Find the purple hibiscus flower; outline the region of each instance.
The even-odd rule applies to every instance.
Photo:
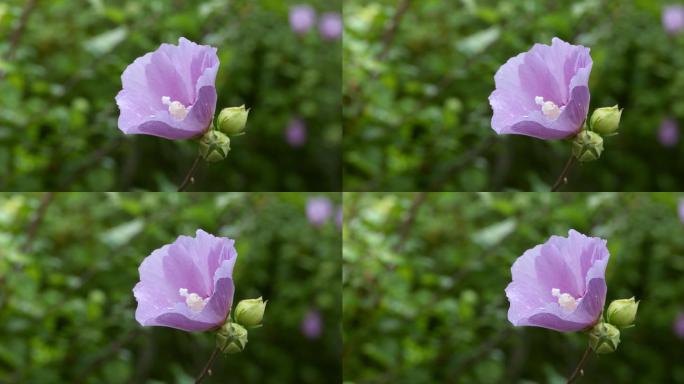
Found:
[[[675,320],[674,326],[674,330],[677,336],[680,338],[684,339],[684,312],[683,312],[679,314]]]
[[[342,19],[339,13],[326,13],[322,15],[319,25],[319,30],[322,37],[327,40],[334,40],[340,38],[343,28],[342,23]]]
[[[513,281],[509,284],[505,291],[510,303],[508,318],[514,326],[536,326],[564,332],[578,331],[591,327],[599,320],[604,306],[607,289],[605,279],[605,271],[609,257],[606,241],[599,238],[588,237],[571,229],[567,237],[552,236],[547,242],[528,250],[516,260],[511,269]]]
[[[493,129],[499,134],[520,134],[547,140],[563,139],[577,134],[582,128],[588,112],[590,97],[588,82],[593,62],[589,53],[589,48],[569,44],[555,37],[551,46],[536,44],[528,52],[522,53],[508,60],[495,74],[496,88],[488,98],[494,111],[491,123]]]
[[[319,338],[322,332],[322,318],[320,312],[316,310],[309,310],[306,314],[301,323],[301,330],[304,335],[305,336],[310,339],[315,339]]]
[[[663,8],[662,15],[662,20],[663,26],[667,33],[672,34],[676,34],[683,30],[684,30],[684,6],[678,5],[671,5]]]
[[[232,305],[234,289],[232,274],[237,255],[233,240],[221,237],[216,237],[202,230],[197,230],[196,237],[180,236],[171,244],[166,245],[154,251],[144,259],[139,268],[140,280],[133,289],[138,305],[135,315],[136,320],[143,326],[164,326],[189,331],[204,331],[219,327],[224,323],[228,316]]]
[[[318,197],[316,198],[312,198],[307,201],[306,211],[307,217],[311,224],[316,226],[320,226],[324,224],[329,218],[332,214],[333,206],[331,202],[328,198],[322,197]]]
[[[162,44],[160,48],[137,59],[127,67],[122,76],[123,88],[115,98],[121,112],[118,122],[118,128],[126,134],[146,134],[173,140],[185,139],[201,135],[210,127],[215,112],[217,97],[215,81],[219,65],[215,47],[198,45],[181,37],[178,45]]]
[[[314,26],[316,17],[316,13],[314,9],[307,5],[295,5],[290,8],[289,16],[289,20],[291,28],[294,32],[301,35],[306,33]]]
[[[285,135],[287,141],[290,146],[295,147],[300,147],[306,143],[307,137],[307,131],[306,126],[303,120],[298,118],[296,118],[291,120],[287,127]]]
[[[678,127],[675,119],[667,118],[662,122],[658,132],[658,139],[661,144],[666,147],[674,147],[678,142]]]

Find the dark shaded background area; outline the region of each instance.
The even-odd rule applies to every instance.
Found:
[[[331,220],[320,226],[313,226],[306,218],[305,203],[309,196],[301,194],[208,194],[120,193],[0,194],[0,383],[192,383],[208,359],[216,341],[212,333],[189,333],[169,328],[140,326],[134,319],[136,303],[131,290],[139,280],[138,266],[153,250],[175,240],[178,235],[194,235],[198,227],[217,235],[233,238],[239,255],[234,271],[235,301],[262,296],[269,300],[262,328],[250,330],[248,345],[243,353],[217,358],[207,383],[306,383],[341,382],[340,349],[341,289],[339,283],[341,268],[340,256],[341,240],[340,228]],[[323,330],[317,338],[306,337],[301,330],[302,322],[311,309],[320,311]],[[341,195],[327,196],[339,205]]]
[[[569,229],[606,239],[611,256],[606,273],[607,301],[634,296],[641,301],[635,327],[621,332],[622,343],[615,353],[591,358],[579,383],[684,383],[684,341],[673,333],[673,324],[678,313],[684,311],[684,226],[677,214],[677,194],[594,193],[590,194],[509,193],[456,193],[412,194],[348,193],[345,197],[343,276],[344,379],[356,383],[565,383],[587,345],[587,335],[580,333],[565,334],[540,328],[514,327],[507,320],[508,303],[504,291],[511,279],[510,266],[524,251],[546,241],[552,235],[566,236]]]
[[[232,150],[227,160],[216,164],[201,164],[193,190],[245,190],[268,191],[295,190],[340,190],[341,125],[340,120],[341,40],[324,40],[315,26],[309,33],[300,36],[291,31],[288,19],[289,6],[299,2],[275,0],[140,1],[134,0],[102,1],[11,0],[0,4],[0,72],[4,72],[0,85],[0,190],[60,190],[106,191],[135,189],[172,190],[180,184],[197,153],[197,143],[190,141],[174,142],[147,136],[125,136],[117,128],[118,110],[114,98],[121,88],[120,74],[134,59],[158,48],[161,43],[176,44],[181,35],[198,43],[216,46],[221,64],[216,83],[218,94],[217,112],[225,107],[245,104],[252,109],[246,135],[232,140]],[[284,138],[287,126],[295,117],[304,120],[308,129],[308,141],[301,147],[291,147]],[[341,1],[313,0],[308,2],[319,12],[341,12]],[[12,43],[18,28],[17,44]]]
[[[432,190],[474,191],[515,189],[548,191],[570,154],[571,146],[568,141],[548,142],[521,136],[499,136],[491,129],[488,97],[494,88],[494,73],[508,58],[530,49],[534,43],[550,44],[553,36],[590,47],[594,64],[590,80],[591,109],[618,104],[624,108],[620,134],[606,140],[604,154],[600,160],[574,169],[565,190],[651,191],[684,189],[684,158],[682,141],[668,149],[658,142],[658,131],[662,121],[670,116],[684,126],[684,32],[672,37],[665,32],[661,20],[662,6],[682,2],[651,0],[622,1],[590,0],[563,2],[542,0],[522,1],[492,1],[386,0],[372,1],[350,0],[345,3],[345,31],[343,68],[344,176],[345,189],[401,191]]]

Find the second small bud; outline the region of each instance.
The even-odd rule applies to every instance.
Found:
[[[603,140],[601,136],[589,130],[582,130],[575,138],[573,142],[573,155],[581,162],[585,162],[597,160],[601,155],[604,149],[603,144]]]
[[[248,332],[242,325],[228,321],[218,330],[216,342],[217,347],[225,354],[231,354],[238,353],[244,350],[248,341]]]
[[[228,136],[218,131],[211,129],[199,140],[199,148],[201,156],[208,162],[217,162],[225,159],[230,151],[230,140]]]
[[[589,333],[589,341],[592,349],[598,354],[602,354],[611,353],[615,351],[620,343],[620,331],[614,326],[608,323],[600,322],[591,329]]]

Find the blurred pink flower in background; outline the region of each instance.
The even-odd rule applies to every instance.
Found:
[[[295,118],[290,121],[287,128],[285,133],[286,141],[293,147],[300,147],[306,143],[307,137],[307,131],[306,126],[303,120],[298,118]]]
[[[324,39],[331,40],[338,39],[341,37],[343,29],[342,18],[339,13],[326,13],[323,14],[319,23],[319,30],[321,35]]]
[[[322,318],[320,312],[316,310],[309,310],[306,314],[302,320],[301,325],[301,331],[307,338],[311,339],[315,339],[319,338],[322,332],[323,325],[322,324]]]
[[[304,34],[308,32],[315,24],[316,14],[315,10],[311,7],[307,5],[295,5],[290,8],[289,17],[289,21],[292,29],[295,33],[300,34]]]
[[[679,135],[678,131],[678,127],[676,121],[671,118],[666,118],[661,124],[658,133],[658,139],[661,144],[666,147],[674,147],[678,142]]]
[[[678,214],[681,222],[684,223],[684,198],[682,198],[679,200],[678,207]]]
[[[680,5],[670,5],[663,8],[662,16],[662,20],[663,26],[667,33],[672,34],[676,34],[683,30],[684,30],[684,6]]]
[[[310,198],[307,202],[306,211],[307,217],[311,224],[316,226],[320,226],[324,224],[329,219],[332,214],[333,206],[331,202],[328,198],[322,197],[317,197],[315,198]]]
[[[683,339],[684,339],[684,311],[677,316],[677,317],[674,324],[674,330],[677,336]]]

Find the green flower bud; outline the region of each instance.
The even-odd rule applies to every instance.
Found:
[[[245,128],[249,113],[249,110],[243,105],[239,107],[224,108],[220,113],[217,120],[218,130],[228,135],[240,135],[244,133]]]
[[[244,327],[238,324],[228,321],[221,327],[217,333],[217,346],[224,354],[231,354],[238,353],[244,350],[248,341],[248,332]]]
[[[201,155],[207,162],[217,162],[226,158],[230,150],[230,141],[229,137],[222,133],[212,129],[207,132],[200,140],[199,145]]]
[[[620,331],[614,326],[607,323],[601,322],[592,328],[589,334],[589,341],[592,348],[597,354],[613,353],[617,348],[620,342]]]
[[[595,110],[590,119],[590,126],[593,131],[603,136],[608,136],[616,134],[617,130],[618,130],[621,117],[622,109],[618,109],[617,104],[616,106],[599,108]]]
[[[623,299],[612,301],[607,310],[607,322],[620,328],[625,328],[633,326],[639,303],[635,301],[634,297],[627,299]]]
[[[598,159],[603,151],[603,138],[592,131],[582,130],[575,138],[573,142],[573,155],[581,162],[586,162]]]
[[[240,324],[248,328],[260,327],[261,325],[267,301],[263,301],[261,297],[254,299],[249,299],[240,301],[235,308],[235,321]]]

